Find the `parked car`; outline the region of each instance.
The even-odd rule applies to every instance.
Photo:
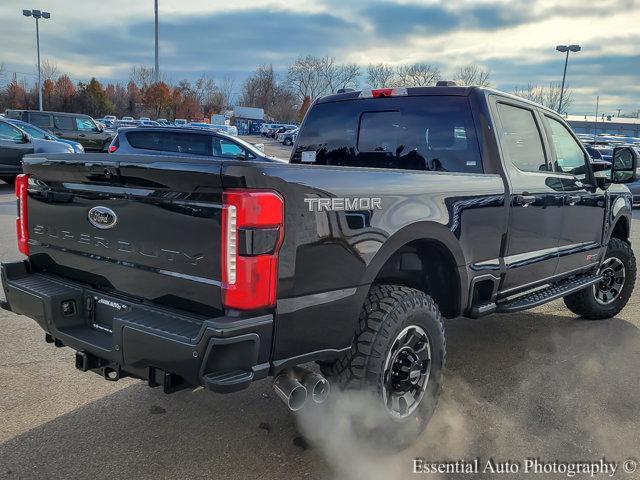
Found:
[[[113,115],[105,115],[103,118],[106,120],[113,122],[117,120],[117,117]]]
[[[0,179],[8,183],[13,183],[17,175],[22,174],[22,160],[24,155],[35,153],[74,153],[73,147],[69,144],[53,140],[32,136],[26,131],[14,124],[9,119],[3,118],[0,121]]]
[[[216,130],[227,134],[231,136],[237,136],[238,134],[238,130],[236,126],[225,125],[217,124],[212,124],[211,127]]]
[[[133,122],[134,120],[135,119],[131,116],[124,116],[120,119],[123,121],[129,122]]]
[[[85,151],[82,145],[78,142],[62,139],[32,124],[20,120],[10,119],[6,120],[27,132],[30,136],[35,138],[60,142],[70,145],[73,149],[73,153],[84,153]]]
[[[295,128],[286,131],[278,135],[278,141],[283,144],[287,146],[292,146],[295,140],[295,137],[299,130],[299,128]]]
[[[164,118],[159,118],[161,119],[157,119],[157,121],[160,125],[167,126],[172,126],[173,124],[173,123]]]
[[[385,449],[405,447],[421,434],[435,410],[446,370],[448,319],[473,318],[524,311],[560,298],[576,318],[598,320],[615,318],[633,297],[637,264],[630,244],[631,220],[627,183],[635,179],[639,155],[628,146],[614,149],[611,178],[596,178],[585,150],[563,118],[551,109],[492,89],[444,86],[371,90],[331,95],[315,101],[306,116],[289,163],[246,161],[248,154],[259,156],[250,146],[219,132],[163,128],[120,131],[117,138],[139,145],[129,153],[158,152],[160,156],[122,154],[77,156],[71,169],[67,158],[54,155],[26,159],[18,183],[17,247],[26,258],[1,265],[6,308],[36,321],[49,343],[75,349],[74,368],[114,381],[130,375],[168,393],[198,385],[211,392],[228,393],[249,387],[253,382],[272,375],[274,391],[292,411],[326,400],[331,382],[349,390],[359,389],[374,398],[363,421],[354,425],[358,441]],[[531,369],[536,370],[540,358],[522,352]],[[300,367],[312,361],[320,363],[321,375]],[[581,368],[585,358],[566,358]],[[573,320],[562,327],[584,330]]]
[[[148,121],[152,120],[148,117],[140,117],[139,120],[141,122]]]
[[[126,154],[166,155],[184,157],[206,157],[229,158],[258,161],[279,162],[285,161],[267,156],[248,142],[211,129],[199,128],[171,127],[146,127],[144,128],[125,128],[118,130],[117,135],[108,149],[109,153]]]
[[[86,151],[105,151],[115,135],[112,131],[106,130],[98,125],[93,118],[88,115],[62,112],[19,110],[6,110],[7,117],[23,121],[35,125],[60,138],[81,143]]]
[[[177,126],[183,126],[187,124],[187,120],[185,119],[175,119],[174,124]]]
[[[187,127],[211,130],[213,129],[211,125],[207,123],[201,122],[188,122],[185,126]]]
[[[269,123],[261,125],[260,131],[263,136],[272,137],[272,139],[275,135],[275,132],[279,130],[280,128],[285,127],[291,129],[296,128],[296,125],[287,124],[279,123]]]
[[[151,126],[155,126],[153,127],[161,126],[161,124],[159,122],[151,120],[140,120],[139,125],[140,126],[146,126],[144,127]]]

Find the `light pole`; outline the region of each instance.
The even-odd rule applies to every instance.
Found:
[[[155,83],[159,82],[159,34],[158,11],[158,0],[154,0],[155,25],[155,72],[154,70],[155,76]]]
[[[556,48],[557,51],[564,53],[566,52],[566,56],[565,60],[563,77],[562,81],[560,98],[558,108],[558,113],[562,114],[561,113],[562,104],[565,84],[566,75],[569,53],[572,52],[578,52],[582,49],[579,45],[558,45]]]
[[[41,70],[40,56],[39,39],[39,21],[41,18],[46,19],[50,19],[50,13],[34,9],[32,10],[27,10],[23,10],[23,15],[27,17],[33,17],[36,22],[36,29],[37,51],[38,75],[38,87],[39,109],[41,111],[43,110],[42,99],[42,93]]]

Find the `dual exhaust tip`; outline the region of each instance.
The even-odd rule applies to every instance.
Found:
[[[273,383],[273,387],[275,391],[291,411],[299,411],[304,405],[309,397],[316,404],[322,404],[327,398],[330,392],[330,385],[326,378],[319,374],[300,367],[293,367],[295,368],[285,370],[276,377]]]

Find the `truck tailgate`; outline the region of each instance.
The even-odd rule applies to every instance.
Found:
[[[195,312],[215,315],[221,311],[220,283],[221,165],[218,161],[146,156],[91,155],[33,157],[25,160],[24,171],[29,174],[28,225],[31,262],[34,269],[54,273],[91,285],[96,288]]]

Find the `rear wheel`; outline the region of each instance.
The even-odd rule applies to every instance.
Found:
[[[626,305],[634,289],[636,274],[636,263],[633,251],[628,243],[614,237],[609,242],[605,257],[598,272],[602,275],[602,281],[591,287],[567,296],[564,301],[569,310],[585,319],[596,320],[611,318],[617,315]]]
[[[382,285],[372,287],[361,313],[354,343],[350,351],[332,364],[321,365],[323,373],[345,390],[360,390],[373,396],[374,423],[368,417],[366,426],[362,425],[363,440],[378,447],[396,450],[406,447],[416,439],[425,428],[435,409],[441,386],[446,354],[445,334],[441,315],[437,306],[431,298],[423,292],[408,287],[392,285]]]
[[[292,139],[287,137],[288,138],[285,138],[283,143],[287,146],[291,146],[293,142],[292,143]]]

